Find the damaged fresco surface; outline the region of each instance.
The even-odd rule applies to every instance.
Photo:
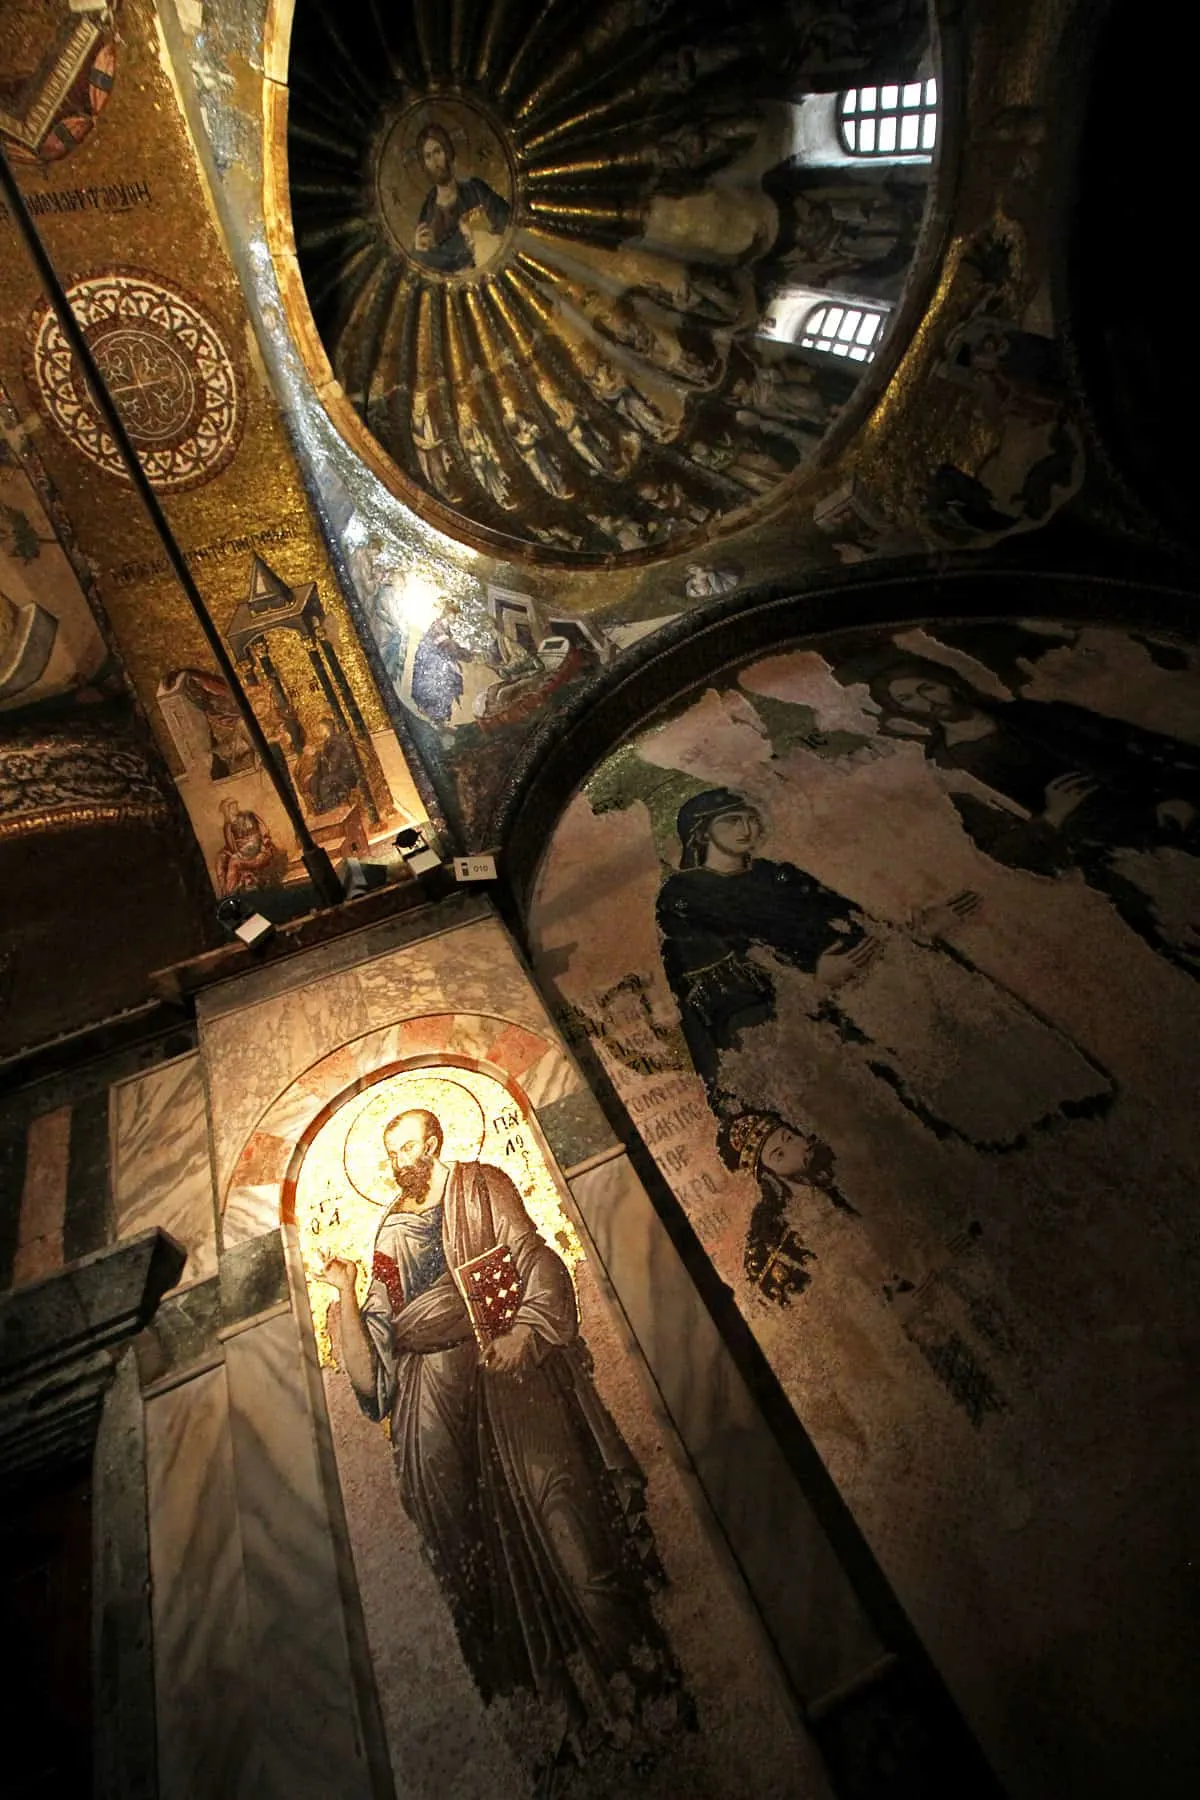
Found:
[[[100,624],[92,573],[74,543],[69,521],[39,459],[20,429],[19,417],[0,384],[0,714],[21,713],[44,702],[72,697],[86,701],[103,698],[121,690],[121,679]]]
[[[1187,1433],[1182,1373],[1198,1352],[1189,1297],[1196,1261],[1190,1057],[1200,1016],[1200,678],[1195,653],[1163,638],[1035,621],[859,633],[761,657],[699,693],[626,743],[594,772],[565,814],[544,858],[530,919],[536,963],[580,1052],[607,1077],[752,1330],[935,1656],[962,1672],[969,1714],[1047,1734],[1053,1707],[1154,1708],[1162,1646],[1190,1641],[1170,1572],[1179,1553],[1171,1515]],[[1104,1566],[1105,1602],[1139,1645],[1139,1671],[1102,1632],[1081,1669],[1072,1646],[1092,1630],[1095,1569]],[[1163,1443],[1151,1397],[1179,1411],[1181,1436]],[[1025,1643],[1028,1660],[995,1669],[999,1643]]]

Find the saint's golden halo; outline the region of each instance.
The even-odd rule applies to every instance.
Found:
[[[384,1148],[383,1135],[389,1121],[408,1110],[427,1110],[438,1116],[445,1137],[441,1154],[445,1162],[472,1162],[479,1159],[487,1126],[483,1106],[467,1086],[446,1076],[415,1069],[388,1077],[369,1089],[346,1135],[343,1154],[344,1173],[356,1192],[374,1205],[389,1205],[396,1197],[396,1182]]]

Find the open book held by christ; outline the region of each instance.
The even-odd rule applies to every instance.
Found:
[[[476,1258],[458,1267],[456,1275],[481,1351],[486,1351],[493,1340],[505,1334],[513,1323],[522,1300],[522,1287],[511,1251],[507,1245],[497,1245]]]

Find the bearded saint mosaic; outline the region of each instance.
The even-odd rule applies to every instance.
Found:
[[[798,18],[782,50],[776,8],[607,0],[580,34],[561,34],[543,10],[515,0],[476,0],[435,49],[403,11],[325,25],[326,0],[299,0],[292,42],[289,160],[295,241],[314,320],[346,396],[395,469],[397,492],[468,541],[523,546],[558,560],[648,557],[768,498],[813,456],[866,367],[774,333],[772,305],[779,292],[818,279],[835,290],[894,299],[914,254],[930,170],[845,167],[816,183],[796,151],[800,102],[877,69],[906,77],[928,53],[926,12],[918,0],[887,8],[834,7],[820,23]]]
[[[551,1721],[564,1765],[619,1745],[632,1757],[691,1718],[679,1668],[651,1603],[664,1578],[645,1511],[644,1478],[596,1390],[580,1324],[574,1274],[582,1253],[546,1169],[507,1093],[492,1078],[455,1069],[387,1076],[336,1115],[298,1188],[296,1211],[314,1299],[332,1286],[338,1297],[321,1328],[322,1355],[341,1364],[364,1414],[387,1427],[399,1495],[453,1619],[463,1656],[486,1703],[513,1693],[534,1697]],[[499,1106],[490,1135],[484,1105]]]

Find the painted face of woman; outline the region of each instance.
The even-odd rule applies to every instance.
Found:
[[[723,814],[712,821],[709,830],[710,841],[716,849],[726,855],[739,856],[751,853],[763,836],[762,822],[757,814],[749,808]]]
[[[760,1153],[760,1165],[783,1179],[803,1177],[818,1180],[832,1173],[833,1155],[828,1146],[816,1137],[798,1133],[786,1125],[780,1127],[766,1140]]]
[[[774,1131],[764,1144],[760,1153],[760,1161],[763,1167],[782,1177],[801,1175],[805,1171],[814,1139],[802,1136],[783,1126]]]

